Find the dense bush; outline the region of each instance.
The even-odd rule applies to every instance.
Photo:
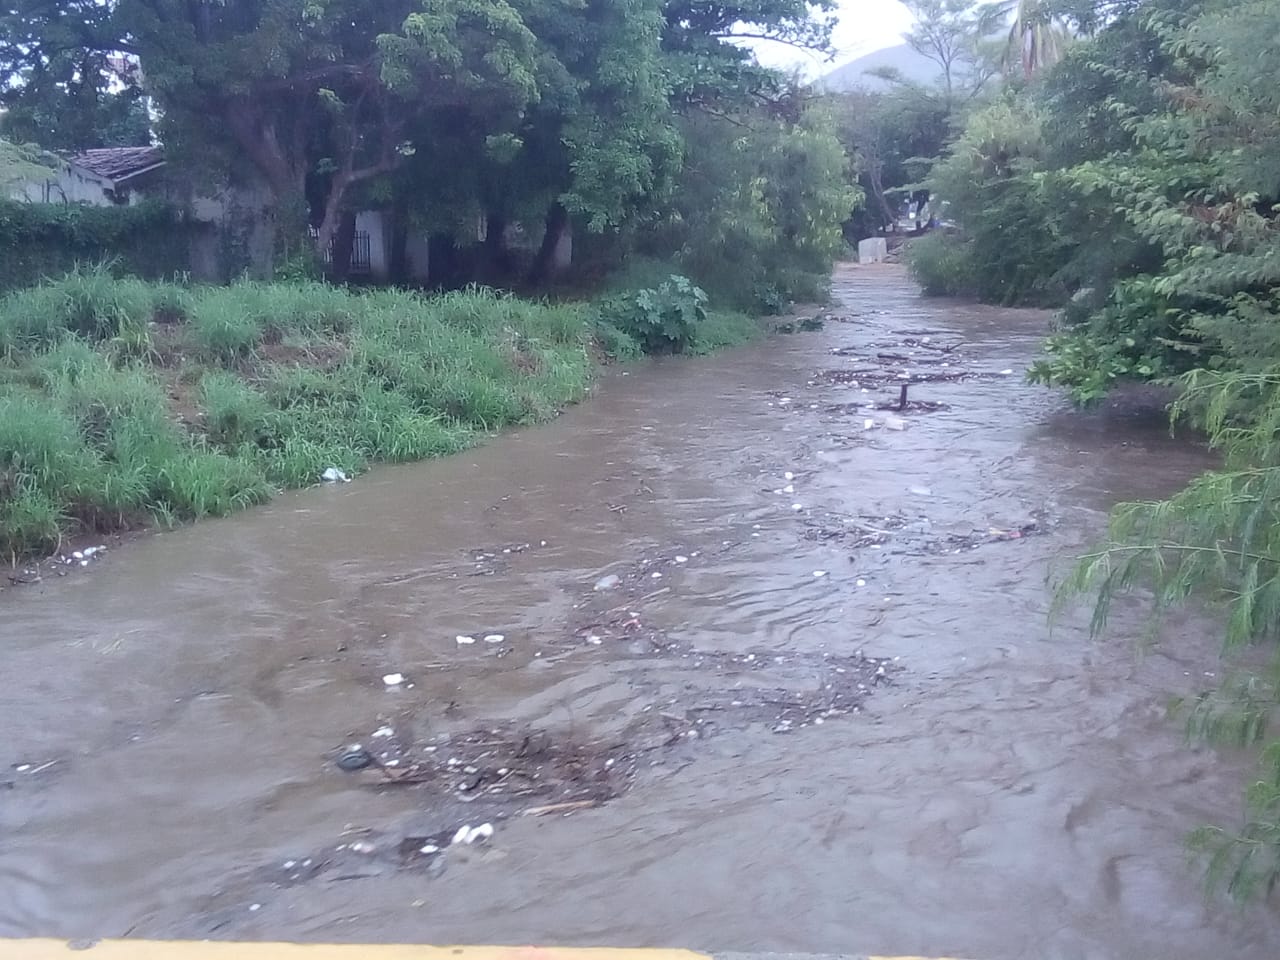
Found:
[[[46,278],[57,277],[80,264],[116,261],[125,272],[147,279],[167,279],[190,269],[189,239],[197,226],[185,220],[174,207],[157,201],[122,207],[99,207],[80,204],[49,204],[23,203],[0,199],[0,291],[30,286]]]
[[[686,160],[667,214],[640,233],[637,241],[640,254],[668,261],[706,291],[713,305],[754,312],[780,312],[791,301],[816,301],[827,295],[832,264],[845,249],[842,225],[862,199],[859,189],[850,185],[849,161],[836,135],[834,124],[825,112],[815,107],[803,110],[793,122],[762,114],[746,114],[741,120],[698,114],[685,119]]]
[[[912,276],[921,286],[927,296],[976,297],[975,270],[970,245],[963,237],[938,231],[926,235],[908,243],[905,249],[905,259]]]
[[[918,244],[909,261],[912,271],[929,293],[970,296],[995,304],[1061,304],[1070,294],[1067,267],[1075,246],[1063,235],[1062,222],[1069,208],[1056,177],[1044,170],[1045,154],[1039,112],[1010,97],[975,113],[928,179],[932,192],[948,204],[948,216],[960,224],[957,233],[937,234]]]
[[[635,341],[644,353],[678,353],[686,351],[696,339],[698,326],[707,319],[707,294],[685,277],[672,275],[653,288],[641,289],[607,299],[600,306],[600,320]]]

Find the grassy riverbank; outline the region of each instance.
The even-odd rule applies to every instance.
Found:
[[[87,271],[0,299],[0,554],[13,558],[48,552],[66,536],[217,516],[267,500],[277,489],[313,485],[328,466],[355,473],[373,463],[410,461],[459,451],[500,427],[547,419],[585,396],[602,355],[631,358],[642,352],[634,337],[603,320],[593,304],[544,304],[477,290],[432,297],[397,291],[354,292],[317,283],[238,284],[228,287],[178,287]],[[689,350],[703,352],[749,339],[759,327],[744,315],[712,312],[693,326]]]

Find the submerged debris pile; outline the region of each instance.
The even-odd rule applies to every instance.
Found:
[[[1047,535],[1053,527],[1045,511],[1032,511],[1031,519],[1009,525],[962,532],[937,533],[931,520],[924,516],[909,517],[901,514],[889,516],[844,516],[832,513],[806,519],[803,537],[818,542],[838,542],[848,549],[855,551],[890,548],[885,553],[904,555],[947,555],[974,550],[989,544],[1016,541],[1035,536]],[[927,496],[929,492],[921,487],[916,495]]]

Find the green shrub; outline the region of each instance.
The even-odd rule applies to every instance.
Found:
[[[921,286],[927,296],[967,297],[977,295],[974,281],[975,269],[970,249],[964,240],[957,235],[935,232],[910,242],[906,248],[906,261],[911,275]]]
[[[59,276],[80,266],[110,259],[119,263],[122,272],[152,280],[171,277],[189,268],[189,239],[196,225],[182,219],[174,207],[157,201],[128,206],[97,207],[84,204],[30,203],[0,199],[0,291],[19,289]]]
[[[601,304],[599,318],[601,322],[621,332],[636,342],[645,353],[678,353],[686,351],[697,338],[697,326],[707,319],[707,294],[686,277],[672,275],[657,286],[613,297]]]
[[[829,109],[819,102],[790,111],[715,117],[696,110],[681,121],[686,154],[669,212],[638,230],[638,252],[659,261],[669,260],[674,266],[665,272],[687,276],[709,293],[713,305],[752,312],[782,312],[791,301],[821,298],[835,260],[846,250],[841,227],[862,200],[861,191],[850,184],[849,164]],[[632,288],[651,289],[659,282],[639,275],[632,282]]]

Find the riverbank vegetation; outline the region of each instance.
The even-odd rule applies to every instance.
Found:
[[[274,489],[314,483],[328,466],[345,472],[457,450],[489,430],[545,418],[585,395],[597,357],[705,351],[753,336],[759,315],[824,296],[833,261],[843,250],[842,224],[861,200],[830,112],[811,91],[760,65],[739,40],[749,35],[821,51],[829,46],[828,4],[788,0],[726,5],[679,0],[548,5],[529,0],[357,0],[211,4],[16,0],[0,14],[0,182],[0,400],[0,551],[13,558],[51,549],[65,534],[216,515],[265,499]],[[2,199],[55,177],[59,161],[45,151],[148,144],[165,144],[161,202],[93,208]],[[192,285],[164,256],[183,255],[199,202],[222,209],[217,256],[244,279],[224,287]],[[411,291],[350,288],[357,217],[372,212],[384,226],[385,279]],[[426,249],[427,276],[407,272],[409,236]]]
[[[10,557],[52,550],[67,533],[113,531],[155,521],[165,523],[221,515],[267,499],[275,489],[315,484],[330,466],[352,474],[372,463],[409,461],[459,451],[496,428],[546,419],[586,395],[601,350],[632,358],[642,352],[705,351],[752,337],[759,325],[747,315],[707,310],[705,295],[685,278],[672,278],[656,289],[618,294],[601,303],[537,303],[482,289],[431,296],[395,291],[354,292],[314,282],[195,287],[153,284],[89,268],[0,300],[0,549]]]
[[[1058,306],[1060,319],[1032,379],[1065,388],[1082,404],[1094,403],[1123,381],[1161,381],[1178,389],[1173,420],[1205,430],[1224,463],[1169,500],[1119,506],[1105,542],[1083,559],[1064,586],[1064,597],[1091,597],[1100,630],[1115,599],[1132,592],[1149,599],[1155,617],[1193,598],[1220,608],[1232,678],[1185,705],[1191,733],[1260,749],[1260,769],[1247,790],[1244,824],[1204,829],[1195,837],[1216,883],[1238,896],[1267,896],[1280,884],[1280,744],[1273,725],[1280,714],[1280,313],[1280,93],[1274,79],[1280,63],[1280,0],[1044,0],[1019,3],[1021,22],[1066,37],[1059,62],[1031,62],[954,119],[956,133],[920,180],[941,201],[954,224],[913,244],[910,267],[928,291],[1001,303]],[[1246,670],[1236,652],[1256,646],[1272,654],[1269,668]],[[1014,27],[1025,54],[1040,49]]]

